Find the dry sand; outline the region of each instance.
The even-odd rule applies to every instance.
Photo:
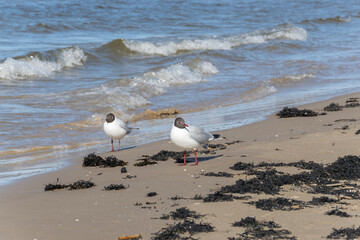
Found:
[[[33,239],[42,240],[75,239],[94,240],[116,239],[120,236],[140,234],[146,239],[150,239],[157,232],[171,224],[181,221],[158,219],[163,215],[182,207],[185,207],[205,216],[195,222],[210,223],[214,228],[215,232],[205,233],[197,233],[192,237],[205,240],[236,238],[245,228],[233,227],[233,223],[249,216],[255,216],[258,221],[274,221],[298,239],[322,239],[331,233],[333,228],[360,226],[360,199],[341,199],[345,204],[335,203],[309,207],[300,210],[286,211],[277,210],[264,211],[246,202],[267,198],[283,197],[295,200],[309,201],[314,197],[319,197],[325,194],[309,194],[304,188],[296,186],[284,186],[278,195],[256,194],[243,194],[252,198],[245,200],[236,200],[229,202],[215,202],[205,203],[201,200],[191,200],[196,195],[205,197],[224,186],[233,184],[239,179],[249,179],[254,176],[244,175],[244,171],[236,171],[229,168],[239,161],[246,163],[258,163],[263,161],[269,163],[283,162],[288,163],[303,160],[326,164],[331,163],[346,155],[360,155],[359,136],[354,133],[360,129],[360,107],[355,107],[314,117],[278,118],[275,114],[264,121],[237,128],[219,132],[225,138],[212,142],[217,144],[240,140],[240,142],[233,144],[222,150],[216,150],[216,154],[199,155],[199,166],[178,166],[173,159],[142,167],[133,166],[142,155],[153,155],[162,150],[181,151],[167,140],[116,152],[99,154],[104,157],[113,155],[120,159],[128,162],[127,173],[120,173],[121,167],[110,168],[82,167],[83,158],[72,161],[70,166],[58,171],[24,179],[0,189],[0,239],[14,240]],[[45,184],[57,182],[64,184],[69,184],[81,179],[93,181],[97,186],[88,189],[44,191]],[[343,106],[349,97],[360,97],[360,93],[356,93],[300,107],[322,112],[323,108],[333,101]],[[338,207],[352,216],[348,218],[325,215],[325,212]],[[235,174],[234,178],[203,176],[202,173],[222,171]],[[122,184],[129,188],[122,190],[105,191],[103,187],[111,184]],[[294,172],[301,170],[287,167],[279,170]],[[149,192],[156,192],[157,196],[147,197]],[[185,199],[173,200],[172,197],[181,197]],[[341,130],[344,125],[348,125],[349,129]],[[126,175],[137,176],[133,178],[126,178]],[[194,160],[193,154],[188,158]],[[343,119],[356,119],[349,121]]]

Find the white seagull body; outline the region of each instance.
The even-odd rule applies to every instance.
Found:
[[[131,132],[131,128],[129,128],[125,122],[120,119],[116,118],[113,113],[109,113],[106,117],[106,121],[104,123],[104,130],[107,135],[111,138],[112,147],[112,151],[114,151],[113,144],[113,139],[118,139],[119,141],[119,147],[118,151],[120,151],[120,139],[121,139]]]
[[[188,126],[183,119],[179,117],[180,118],[176,118],[172,127],[170,134],[170,138],[173,143],[178,146],[185,150],[184,159],[184,164],[181,165],[186,165],[186,149],[193,149],[195,154],[196,163],[194,165],[198,164],[197,156],[196,155],[196,151],[199,146],[201,146],[214,139],[214,136],[211,134],[206,132],[202,129],[198,127],[194,126]]]

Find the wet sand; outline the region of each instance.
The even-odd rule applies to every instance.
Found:
[[[194,201],[194,197],[205,197],[240,179],[250,179],[255,176],[229,168],[238,162],[257,164],[261,162],[272,163],[288,163],[302,161],[329,164],[346,155],[360,155],[359,140],[360,136],[354,133],[360,129],[360,107],[352,107],[314,117],[278,118],[275,114],[263,121],[238,128],[218,132],[223,138],[211,143],[216,144],[225,144],[226,149],[215,149],[215,154],[198,154],[199,166],[178,166],[173,159],[158,161],[156,165],[137,167],[133,165],[144,155],[153,155],[162,150],[181,151],[168,140],[160,141],[113,153],[96,153],[104,158],[112,155],[127,162],[127,173],[121,173],[121,168],[82,167],[83,158],[72,160],[70,166],[58,171],[24,179],[0,189],[0,239],[35,239],[39,240],[46,239],[117,239],[121,236],[141,234],[144,239],[150,239],[163,228],[183,220],[161,219],[159,218],[183,207],[204,216],[193,221],[212,224],[214,232],[196,233],[192,237],[202,239],[220,239],[237,238],[246,228],[233,227],[232,224],[248,217],[255,217],[257,221],[273,221],[290,232],[289,237],[293,236],[299,239],[317,239],[326,238],[336,228],[360,227],[360,200],[342,196],[308,193],[307,186],[283,185],[278,194],[253,193],[233,194],[240,198],[225,202],[204,202],[202,198]],[[299,210],[294,204],[292,211],[276,210],[268,211],[257,208],[248,202],[278,197],[307,202],[322,195],[342,201],[315,206],[307,206]],[[93,181],[97,186],[88,189],[44,191],[45,185],[52,183],[69,184],[81,179]],[[322,113],[324,108],[333,102],[345,105],[347,99],[360,97],[360,92],[298,107],[300,109],[306,108]],[[352,216],[348,218],[324,214],[329,211],[337,208]],[[277,167],[276,170],[293,174],[304,170],[291,167]],[[206,176],[202,174],[224,172],[234,174],[233,178]],[[127,189],[106,191],[103,187],[112,184],[123,184]],[[359,185],[359,179],[350,182]],[[194,161],[194,154],[187,159]],[[156,196],[147,196],[155,191]],[[358,187],[353,187],[353,191],[358,191]],[[190,236],[188,232],[180,236]]]

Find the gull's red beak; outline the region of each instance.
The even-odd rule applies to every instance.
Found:
[[[188,125],[186,124],[183,125],[186,127],[188,127]]]

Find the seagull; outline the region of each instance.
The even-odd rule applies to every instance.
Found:
[[[108,113],[103,127],[105,132],[111,139],[112,148],[111,152],[114,152],[113,141],[113,139],[118,139],[119,141],[119,147],[118,151],[120,151],[120,141],[123,137],[131,132],[132,128],[129,128],[125,122],[120,119],[116,118],[114,114],[112,113]]]
[[[188,126],[185,122],[183,118],[179,117],[175,119],[175,120],[170,133],[170,138],[173,143],[178,146],[184,149],[184,163],[179,165],[181,166],[186,165],[186,149],[194,149],[196,163],[192,165],[198,165],[198,161],[196,151],[199,146],[203,145],[212,140],[215,139],[214,135],[206,132],[202,129],[198,127],[194,126]]]

